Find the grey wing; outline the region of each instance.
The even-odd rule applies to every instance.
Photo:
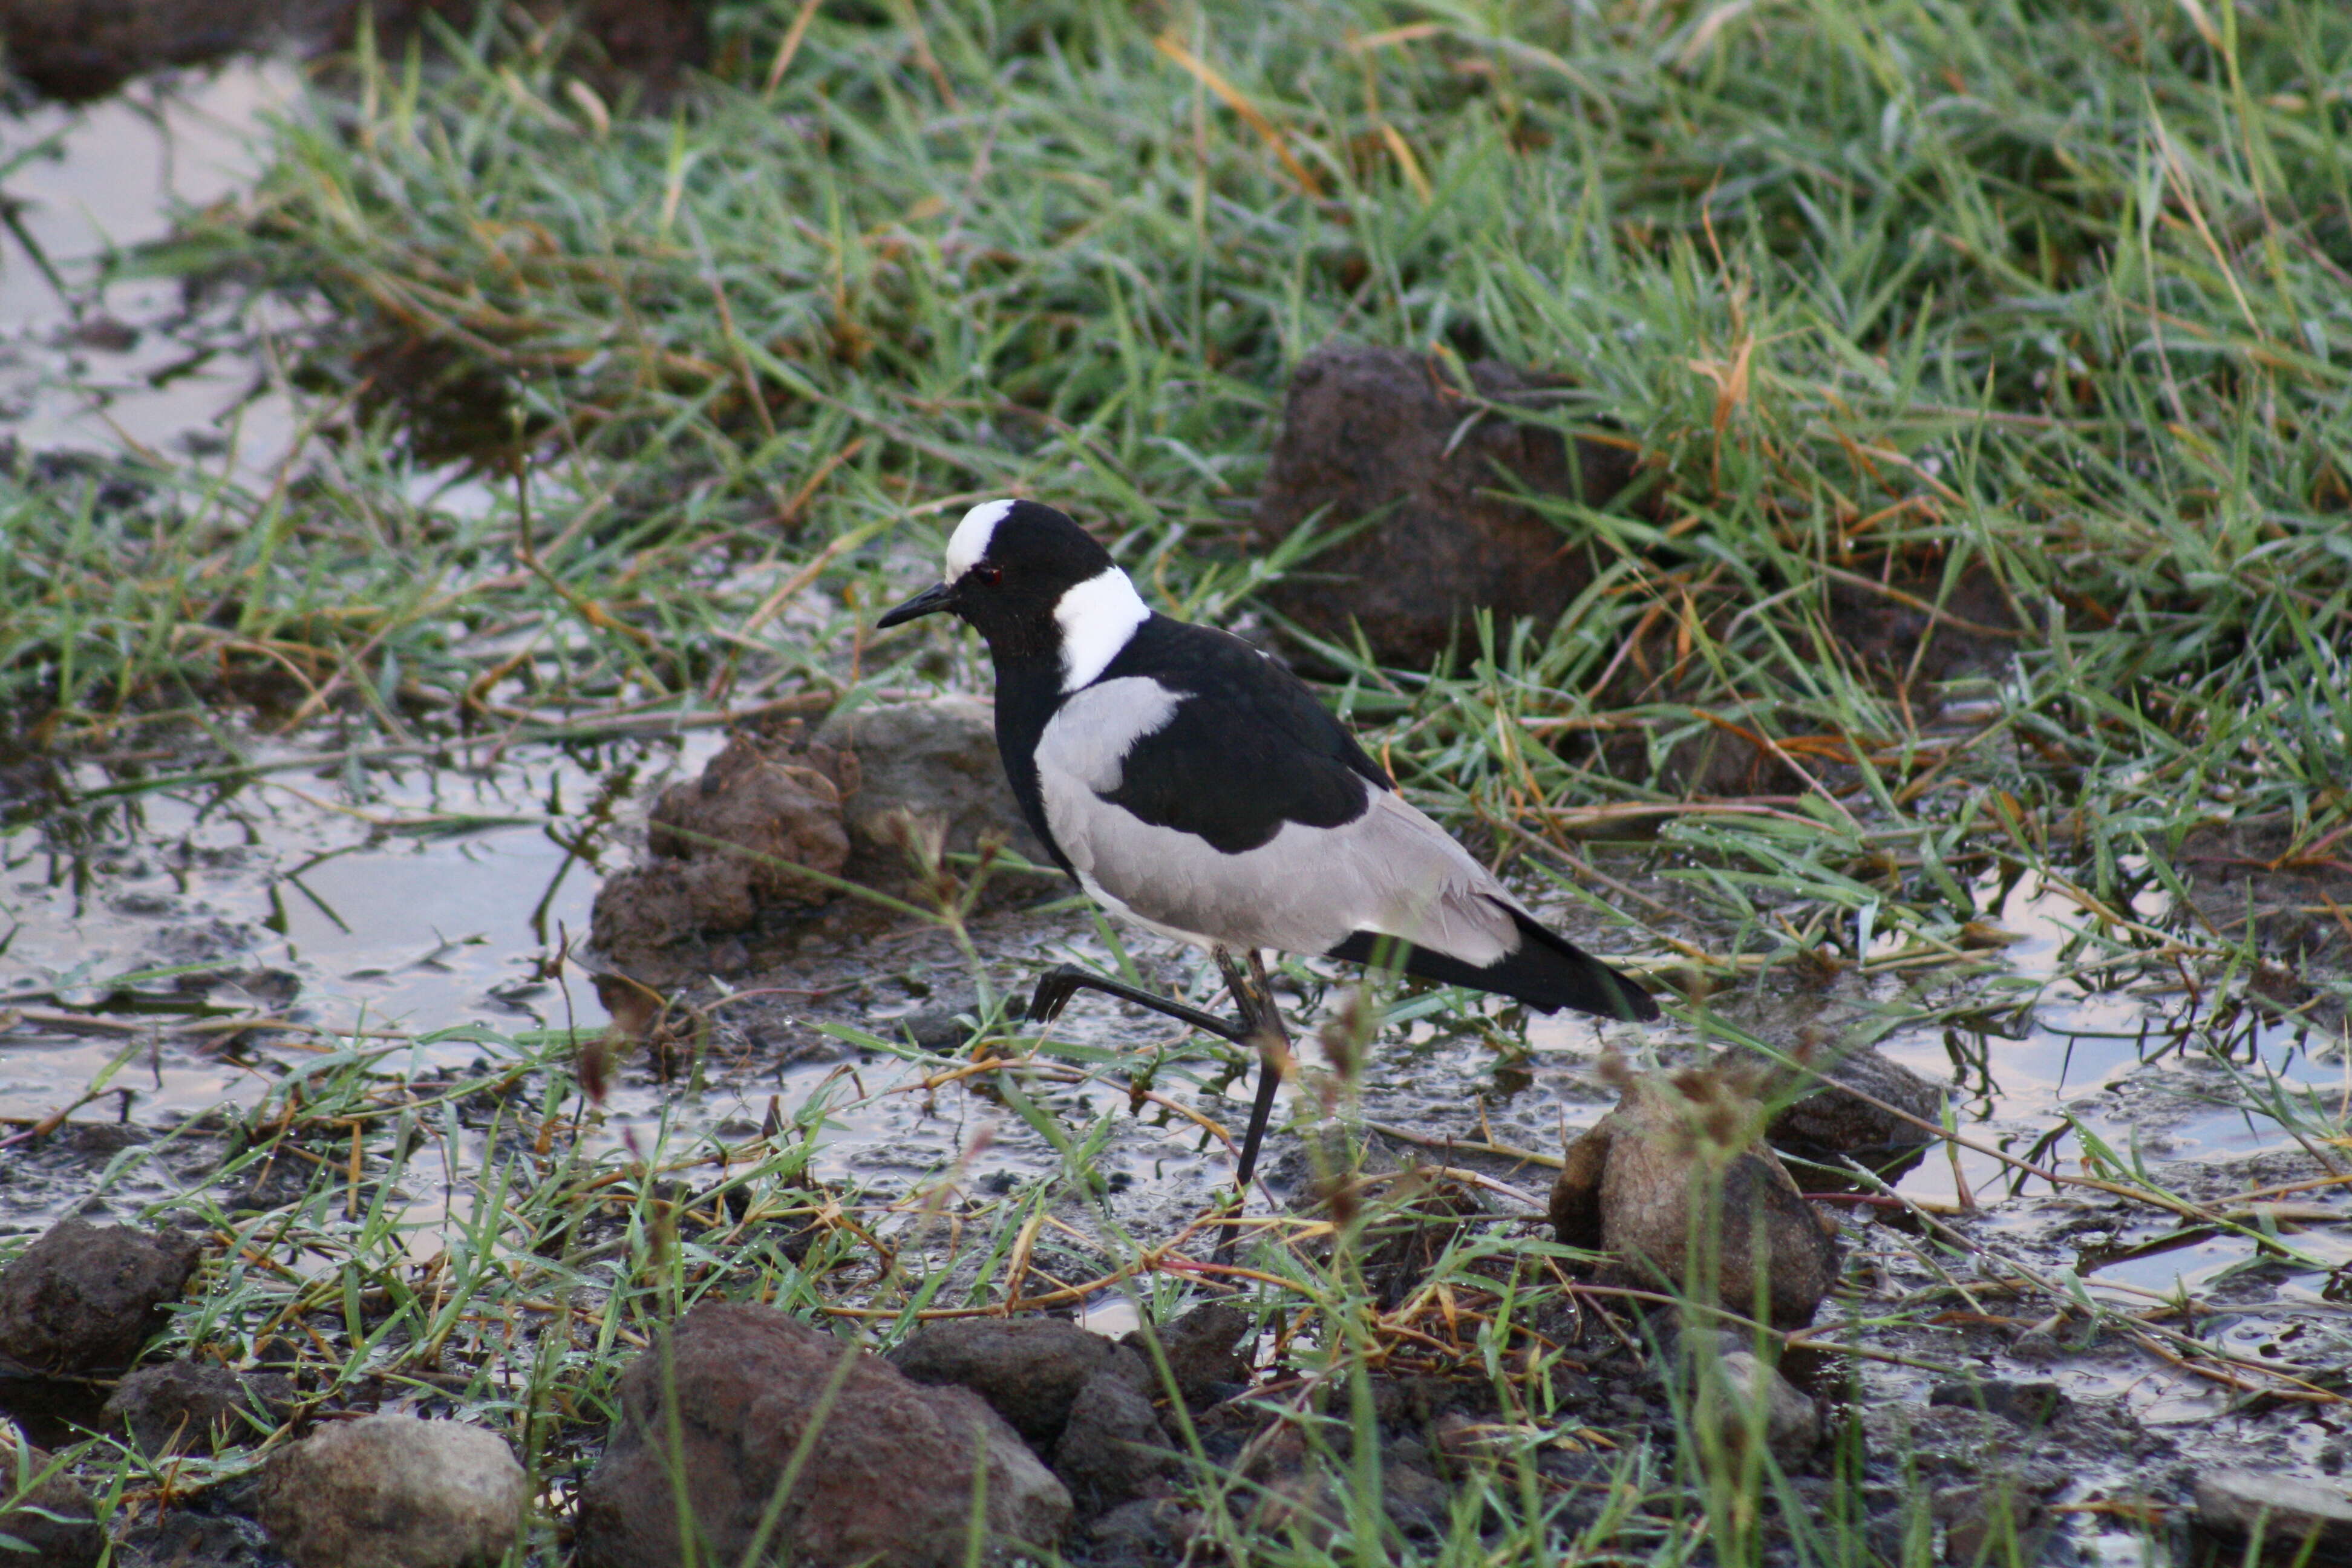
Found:
[[[1236,854],[1223,853],[1199,836],[1144,822],[1098,794],[1105,784],[1097,758],[1053,744],[1051,735],[1036,752],[1043,798],[1053,831],[1088,891],[1113,909],[1171,934],[1206,943],[1320,954],[1361,931],[1391,936],[1480,967],[1496,962],[1517,944],[1508,896],[1492,876],[1439,826],[1400,797],[1366,781],[1367,809],[1350,822],[1326,828],[1290,822],[1265,845]]]

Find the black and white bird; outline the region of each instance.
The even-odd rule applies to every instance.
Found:
[[[1659,1009],[1642,987],[1540,924],[1483,865],[1412,804],[1301,680],[1234,635],[1153,613],[1106,549],[1061,511],[1030,500],[1001,500],[971,508],[949,540],[943,582],[883,614],[880,629],[943,610],[959,616],[987,641],[996,675],[995,727],[1002,762],[1024,815],[1058,865],[1112,914],[1211,951],[1242,1014],[1240,1025],[1066,965],[1041,983],[1030,1016],[1050,1018],[1079,986],[1132,1000],[1265,1053],[1258,1092],[1238,1161],[1237,1184],[1247,1190],[1287,1045],[1258,952],[1266,949],[1387,965],[1433,981],[1504,994],[1545,1012],[1567,1008],[1620,1020],[1653,1020]]]

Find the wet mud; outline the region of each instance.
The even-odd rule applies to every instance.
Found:
[[[1928,1121],[1949,1110],[1967,1142],[1861,1179],[1834,1145],[1895,1142],[1884,1111],[1790,1123],[1788,1167],[1846,1257],[1806,1333],[1866,1355],[1789,1357],[1796,1396],[1730,1363],[1775,1409],[1792,1474],[1827,1478],[1848,1448],[1866,1454],[1889,1532],[1927,1477],[1941,1530],[1965,1542],[1989,1509],[2024,1509],[2050,1539],[2123,1552],[2147,1508],[2188,1529],[2194,1471],[2218,1458],[2324,1477],[2352,1449],[2334,1404],[2252,1396],[2246,1373],[2202,1365],[2182,1332],[2321,1385],[2352,1353],[2338,1284],[2352,1242],[2326,1148],[2263,1108],[2277,1094],[2342,1092],[2341,1049],[2283,1014],[2209,1015],[2189,996],[2081,990],[2053,976],[2026,1007],[1998,1018],[1934,1007],[1982,984],[1851,973],[1711,996],[1716,1014],[1787,1048],[1837,1037],[1895,1000],[1929,1018],[1881,1035],[1859,1092]],[[113,1169],[96,1221],[207,1188],[225,1214],[262,1215],[342,1191],[341,1144],[254,1163],[244,1117],[342,1030],[384,1041],[383,1081],[412,1097],[556,1035],[604,1028],[593,964],[573,949],[599,878],[626,867],[666,791],[695,788],[724,737],[699,734],[503,759],[490,770],[385,763],[368,770],[363,819],[324,806],[315,783],[143,793],[135,810],[89,811],[67,833],[15,837],[6,1128],[0,1225],[40,1233]],[[740,1254],[744,1267],[820,1267],[856,1246],[844,1222],[889,1238],[902,1267],[950,1294],[979,1282],[986,1250],[948,1243],[926,1219],[947,1192],[980,1205],[1066,1180],[1072,1167],[975,1061],[989,996],[1019,996],[1049,961],[1134,965],[1143,981],[1215,1005],[1215,979],[1197,955],[1110,939],[1089,913],[1051,891],[971,910],[961,927],[879,910],[850,894],[768,910],[758,932],[611,1034],[606,1097],[577,1131],[583,1151],[645,1150],[807,1128],[805,1178],[842,1206],[840,1222],[785,1217]],[[1624,1091],[1612,1053],[1640,1044],[1623,1030],[1404,994],[1362,1064],[1342,1173],[1296,1132],[1276,1142],[1268,1191],[1309,1215],[1341,1198],[1380,1210],[1366,1264],[1388,1309],[1411,1313],[1425,1271],[1457,1239],[1550,1237],[1545,1197],[1567,1135],[1601,1121]],[[1139,1320],[1117,1289],[1056,1298],[1053,1285],[1118,1275],[1122,1235],[1153,1246],[1184,1236],[1216,1202],[1231,1155],[1209,1127],[1239,1125],[1252,1066],[1116,1002],[1076,1003],[1013,1082],[1066,1126],[1099,1125],[1084,1163],[1092,1192],[1056,1198],[1026,1258],[1040,1310],[1126,1333]],[[1258,1477],[1268,1529],[1337,1519],[1328,1414],[1284,1403],[1282,1355],[1254,1337],[1193,1418],[1205,1451]],[[1083,1453],[1016,1408],[1004,1414],[1074,1499],[1072,1549],[1139,1562],[1186,1528],[1171,1464],[1106,1392],[1097,1452]],[[1452,1380],[1432,1369],[1375,1391],[1400,1515],[1431,1528],[1457,1483],[1521,1441],[1487,1386]],[[1581,1347],[1561,1411],[1612,1443],[1675,1440],[1683,1350],[1635,1307],[1547,1328]],[[2020,886],[1984,915],[2021,939],[1979,962],[2012,973],[2055,956],[2071,905]],[[2206,1226],[2019,1169],[2076,1174],[2136,1160],[2161,1188],[2231,1223]],[[410,1208],[417,1257],[446,1246],[465,1191],[412,1168],[387,1194]],[[51,1443],[99,1419],[103,1386],[76,1402],[19,1384],[7,1401]],[[1352,994],[1344,975],[1286,973],[1284,1002],[1309,1030]],[[1713,1052],[1670,1028],[1645,1042],[1664,1063],[1699,1066]],[[1540,1458],[1572,1494],[1601,1446]],[[2107,1313],[2053,1312],[2048,1285],[2069,1278]],[[1412,1196],[1429,1167],[1458,1173],[1443,1203]],[[565,1245],[614,1234],[591,1212]],[[1309,1075],[1293,1100],[1305,1111],[1329,1091]],[[1164,1389],[1150,1428],[1171,1444]],[[1610,939],[1551,910],[1580,942]]]

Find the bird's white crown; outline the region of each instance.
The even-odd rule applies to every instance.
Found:
[[[960,578],[985,555],[996,527],[1016,504],[1011,498],[980,503],[968,510],[950,537],[944,556],[945,568],[944,580],[952,583]]]

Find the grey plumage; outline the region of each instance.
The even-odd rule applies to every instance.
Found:
[[[1087,892],[1118,910],[1169,935],[1202,944],[1322,953],[1360,931],[1393,937],[1474,965],[1491,964],[1522,941],[1509,912],[1518,907],[1499,883],[1438,826],[1399,796],[1364,781],[1364,814],[1333,828],[1288,822],[1266,845],[1238,854],[1219,852],[1195,835],[1146,823],[1101,797],[1119,784],[1121,761],[1137,741],[1164,726],[1181,700],[1146,678],[1122,678],[1076,693],[1046,725],[1034,754],[1047,820]]]

